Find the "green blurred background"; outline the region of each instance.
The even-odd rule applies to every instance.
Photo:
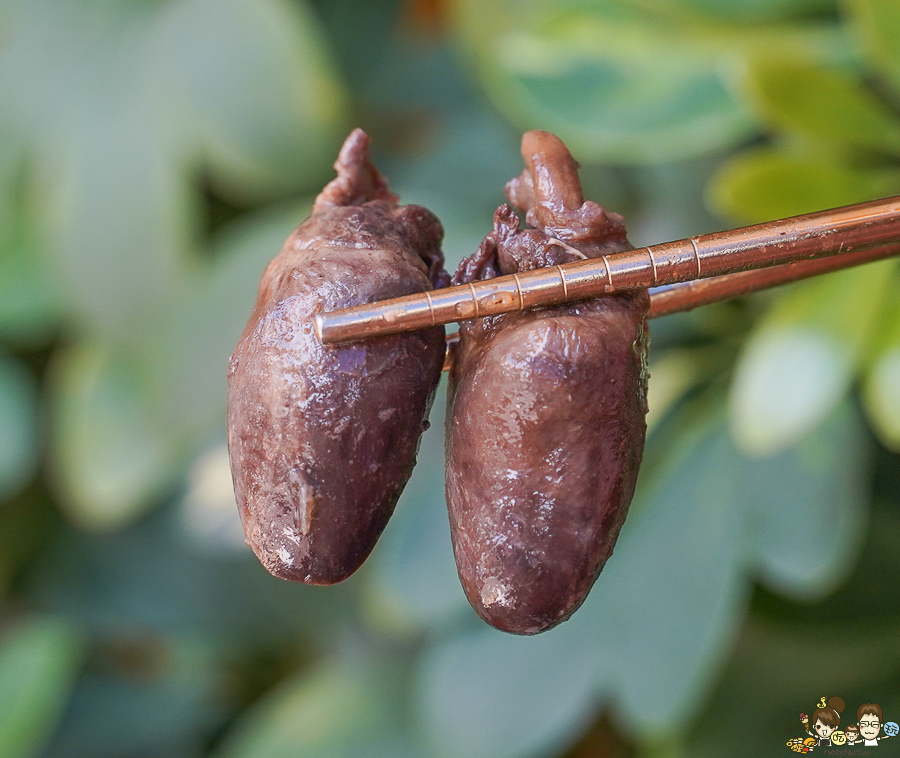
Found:
[[[486,627],[467,606],[455,574],[442,493],[442,389],[413,479],[372,558],[344,585],[325,589],[288,584],[266,574],[242,540],[224,446],[225,370],[265,265],[307,213],[348,130],[360,125],[371,134],[376,161],[404,201],[428,206],[444,222],[449,270],[487,233],[505,181],[519,173],[518,136],[529,127],[558,132],[582,164],[586,195],[627,216],[632,242],[642,245],[900,192],[900,2],[880,0],[2,0],[0,15],[0,758],[567,758],[779,755],[821,696],[839,694],[853,713],[860,702],[878,701],[889,721],[900,717],[900,272],[890,260],[652,323],[651,431],[635,502],[613,559],[574,619],[538,638],[513,638]]]

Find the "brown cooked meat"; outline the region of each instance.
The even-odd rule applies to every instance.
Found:
[[[484,620],[501,630],[521,634],[539,633],[567,619],[581,605],[614,547],[634,491],[645,436],[648,293],[644,289],[565,305],[462,322],[451,378],[447,424],[446,494],[459,576],[469,601]],[[537,131],[524,134],[522,145],[526,171],[507,185],[508,198],[525,216],[529,228],[519,230],[519,218],[508,204],[497,209],[494,231],[486,237],[477,253],[461,263],[453,283],[465,283],[630,249],[622,218],[583,198],[576,164],[564,144],[552,134]]]
[[[314,584],[334,584],[353,574],[374,547],[412,471],[419,442],[438,383],[444,355],[444,327],[339,346],[323,346],[313,332],[313,317],[317,313],[433,289],[448,284],[440,247],[443,231],[438,219],[420,205],[401,206],[367,157],[368,137],[358,128],[346,140],[335,165],[338,175],[317,198],[311,216],[290,237],[264,273],[254,310],[229,366],[228,437],[235,492],[247,540],[265,567],[277,577]]]

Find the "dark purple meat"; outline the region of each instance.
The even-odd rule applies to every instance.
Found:
[[[380,535],[414,466],[417,448],[438,383],[444,356],[443,327],[340,346],[322,346],[313,332],[313,314],[432,289],[447,284],[440,247],[443,231],[436,217],[418,205],[401,206],[367,157],[368,137],[358,129],[347,138],[335,167],[339,175],[318,196],[311,216],[291,236],[263,275],[255,308],[229,365],[228,433],[235,492],[248,543],[271,574],[312,584],[333,584],[346,578],[362,564]]]
[[[447,437],[446,492],[458,572],[467,597],[480,616],[498,629],[519,634],[539,633],[567,619],[584,600],[611,552],[633,495],[645,437],[648,294],[643,290],[566,305],[463,322],[451,376]],[[462,262],[453,283],[463,283],[630,249],[621,217],[583,200],[577,166],[563,143],[552,134],[537,131],[524,134],[521,150],[528,168],[507,186],[508,199],[525,214],[529,228],[518,230],[519,218],[509,205],[500,206],[495,216],[495,227],[474,256]]]

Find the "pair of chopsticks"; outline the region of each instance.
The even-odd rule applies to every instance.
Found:
[[[316,315],[315,332],[323,344],[332,344],[415,330],[473,318],[578,301],[628,289],[651,288],[650,317],[666,315],[805,278],[900,254],[900,196],[774,221],[526,272]]]

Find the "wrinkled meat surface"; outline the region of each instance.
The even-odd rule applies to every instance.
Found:
[[[418,205],[401,206],[368,158],[368,137],[358,129],[349,136],[335,165],[338,175],[317,198],[312,215],[292,235],[264,273],[255,307],[229,367],[228,438],[235,492],[247,540],[267,570],[282,578],[314,584],[331,584],[346,578],[364,561],[382,531],[413,468],[418,445],[441,372],[444,353],[443,327],[346,345],[323,346],[312,331],[314,314],[432,289],[448,284],[440,248],[443,231],[436,217]]]
[[[613,549],[633,494],[645,438],[648,292],[640,290],[565,305],[463,322],[451,375],[447,430],[446,491],[457,567],[465,593],[478,614],[496,628],[519,634],[535,634],[564,621],[581,605]],[[524,215],[528,226],[520,231],[518,214],[507,204],[497,210],[494,229],[475,254],[461,263],[453,282],[459,284],[631,249],[622,218],[583,198],[576,163],[561,140],[546,132],[528,132],[522,139],[526,171],[507,185],[507,198]]]

